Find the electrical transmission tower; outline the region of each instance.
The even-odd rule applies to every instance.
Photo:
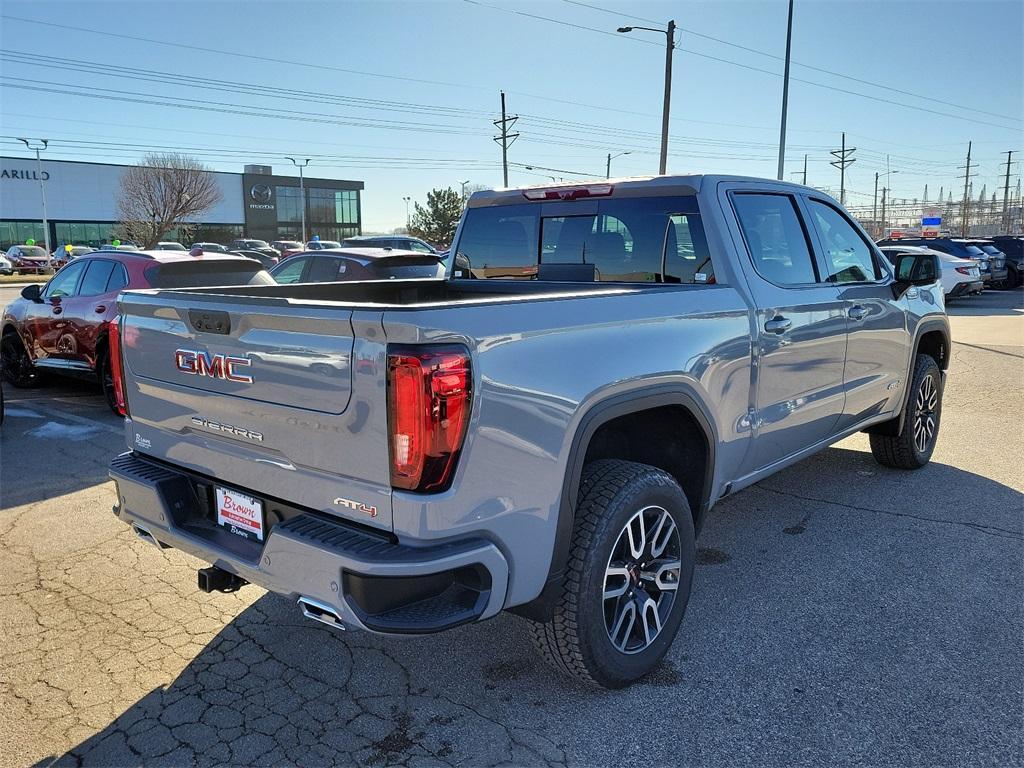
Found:
[[[506,102],[504,90],[500,92],[501,108],[501,119],[492,122],[501,132],[499,136],[493,138],[493,140],[501,145],[502,149],[502,158],[504,186],[508,188],[508,164],[507,153],[508,149],[519,136],[519,133],[510,133],[509,131],[518,119],[518,116],[507,116],[506,111]]]
[[[832,166],[837,167],[840,171],[841,177],[840,182],[840,203],[845,205],[845,169],[857,160],[851,156],[856,151],[856,147],[847,148],[845,140],[845,132],[842,133],[842,146],[840,150],[834,150],[829,153],[837,159],[829,162]]]
[[[1007,159],[1005,162],[1005,174],[1003,199],[1002,226],[1004,232],[1009,233],[1010,229],[1010,212],[1009,203],[1010,177],[1013,149],[1005,152]]]
[[[965,166],[957,167],[965,170],[965,174],[959,177],[964,179],[964,188],[961,219],[961,236],[966,238],[969,234],[969,229],[970,209],[971,203],[970,199],[972,183],[971,185],[971,179],[974,174],[971,170],[972,166],[971,159],[972,142],[969,142]]]

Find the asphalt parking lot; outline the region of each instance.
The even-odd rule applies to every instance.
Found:
[[[856,436],[717,505],[699,541],[699,561],[688,616],[665,664],[651,679],[623,692],[598,692],[577,687],[549,671],[533,652],[524,625],[512,615],[429,638],[386,639],[359,633],[336,634],[302,618],[295,606],[252,585],[233,595],[203,595],[194,586],[198,560],[141,543],[110,512],[115,497],[105,467],[125,445],[118,423],[91,386],[63,381],[31,392],[7,389],[8,409],[0,444],[0,765],[90,765],[521,765],[862,765],[992,766],[1024,763],[1024,477],[1023,473],[1024,304],[1020,291],[985,295],[952,305],[954,346],[938,446],[930,466],[913,474],[884,469],[872,460],[865,435]]]

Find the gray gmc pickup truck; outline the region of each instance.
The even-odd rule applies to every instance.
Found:
[[[525,618],[543,657],[568,675],[609,688],[627,685],[655,668],[676,635],[688,602],[695,560],[695,536],[715,502],[857,431],[866,431],[878,462],[908,470],[927,464],[937,439],[950,336],[934,255],[908,254],[891,267],[854,220],[830,197],[807,187],[750,178],[704,175],[479,192],[468,203],[441,279],[133,291],[121,294],[115,378],[130,450],[112,462],[120,518],[153,545],[180,549],[212,565],[198,572],[201,590],[233,590],[249,582],[294,599],[305,616],[331,625],[387,633],[429,633],[489,618],[507,608]]]

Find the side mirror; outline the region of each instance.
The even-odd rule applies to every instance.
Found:
[[[931,253],[907,253],[898,255],[895,262],[895,272],[896,280],[893,286],[894,297],[898,299],[911,287],[931,285],[940,279],[941,269],[938,256]]]
[[[37,284],[29,284],[24,287],[21,292],[21,296],[26,299],[35,302],[39,302],[41,299],[41,287]]]

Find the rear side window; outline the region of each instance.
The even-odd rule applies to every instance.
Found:
[[[594,278],[599,281],[634,282],[713,283],[714,273],[694,197],[651,197],[647,198],[616,198],[584,203],[534,203],[472,208],[467,212],[458,243],[453,250],[460,265],[465,264],[476,278],[536,279],[539,265],[592,265]]]
[[[788,195],[772,194],[738,193],[733,196],[733,204],[755,269],[762,277],[777,285],[797,285],[817,282],[817,277],[807,240],[792,197]]]
[[[349,263],[347,260],[323,256],[313,257],[307,278],[307,282],[331,282],[349,279],[347,275]]]
[[[112,292],[119,291],[128,285],[129,280],[125,269],[122,264],[115,263],[114,268],[107,283],[105,292]]]
[[[93,296],[105,293],[113,269],[116,265],[115,262],[103,259],[93,259],[89,263],[78,293],[81,296]]]
[[[882,274],[872,255],[870,248],[854,227],[838,210],[820,201],[812,199],[807,202],[825,254],[825,263],[829,271],[824,280],[835,283],[872,282],[881,279]]]

